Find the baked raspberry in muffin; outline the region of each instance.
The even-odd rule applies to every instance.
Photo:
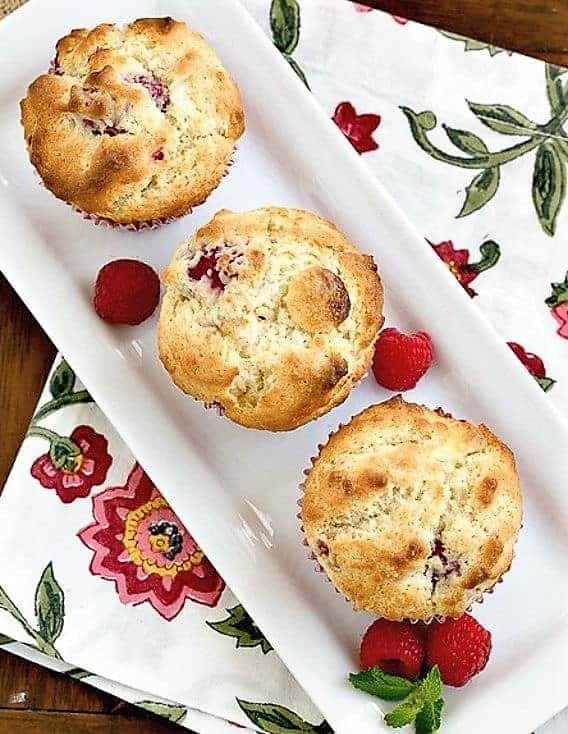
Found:
[[[322,415],[344,400],[369,366],[376,337],[382,322],[383,292],[372,257],[361,254],[334,225],[307,211],[270,207],[242,213],[223,210],[185,242],[181,244],[162,278],[167,290],[163,299],[158,329],[160,358],[174,381],[183,391],[200,400],[218,405],[231,420],[248,427],[276,431],[290,430]]]
[[[123,27],[104,23],[92,29],[74,30],[57,42],[57,53],[49,74],[40,75],[30,86],[21,104],[22,120],[30,159],[48,189],[92,219],[136,228],[148,223],[154,224],[181,216],[206,199],[218,185],[231,160],[236,140],[244,133],[244,116],[238,88],[202,36],[184,24],[169,18],[139,19]]]
[[[488,428],[457,420],[441,411],[406,402],[400,396],[366,409],[332,435],[313,463],[305,482],[301,518],[308,545],[336,588],[359,610],[366,610],[391,620],[429,620],[435,616],[458,617],[501,579],[511,564],[522,518],[522,497],[513,454]]]

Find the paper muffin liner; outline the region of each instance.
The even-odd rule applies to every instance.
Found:
[[[351,599],[338,589],[333,583],[324,567],[319,562],[317,557],[311,548],[307,540],[302,520],[301,511],[305,490],[305,483],[315,464],[321,455],[321,451],[329,442],[329,440],[351,421],[345,423],[339,423],[337,429],[329,433],[326,443],[322,443],[318,444],[318,454],[309,458],[310,465],[303,470],[302,474],[306,477],[298,486],[300,496],[297,502],[300,509],[297,514],[300,530],[302,534],[302,544],[308,548],[307,557],[314,567],[314,571],[318,574],[323,574],[327,582],[330,583],[337,593],[341,595],[345,600],[353,608]],[[482,604],[486,595],[494,593],[495,587],[503,581],[503,576],[509,569],[506,570],[495,582],[490,588],[482,591],[474,598],[466,609],[464,613],[470,613],[476,604]],[[402,620],[411,624],[418,624],[429,625],[434,622],[442,623],[449,617],[442,615],[433,615],[425,619],[413,618],[409,617]],[[378,620],[380,615],[375,614]],[[439,408],[436,410],[440,411],[443,409]],[[443,414],[452,417],[446,413]]]
[[[222,404],[217,401],[196,401],[200,402],[204,409],[208,411],[212,410],[216,412],[216,414],[220,417],[226,418],[225,410]]]
[[[64,202],[72,207],[74,211],[82,216],[86,220],[90,221],[97,226],[106,226],[117,230],[138,232],[152,230],[171,223],[193,213],[196,207],[204,203],[206,200],[190,208],[182,214],[177,216],[164,217],[126,223],[119,223],[109,218],[97,216],[84,211],[69,202]],[[224,171],[222,178],[226,177],[229,173],[229,171],[236,161],[236,145]],[[212,194],[215,189],[213,189],[208,196]]]
[[[98,216],[84,211],[69,202],[65,202],[72,208],[74,212],[82,216],[82,218],[91,222],[97,226],[105,226],[113,229],[125,231],[135,231],[135,232],[152,230],[175,221],[185,215],[190,213],[194,210],[190,209],[184,214],[177,217],[170,217],[156,218],[148,220],[136,221],[128,223],[120,223],[108,218]]]

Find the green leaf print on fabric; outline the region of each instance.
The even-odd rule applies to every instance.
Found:
[[[273,0],[270,7],[270,22],[274,43],[279,50],[284,54],[291,54],[296,49],[299,40],[300,26],[300,12],[298,3],[294,0]]]
[[[297,62],[293,59],[291,55],[295,50],[299,42],[301,22],[300,15],[300,8],[297,0],[272,0],[269,13],[270,25],[274,44],[282,54],[290,66],[303,83],[309,90],[309,85],[303,71]]]
[[[13,642],[13,639],[5,635],[1,634],[0,635],[0,646],[2,646],[10,643]]]
[[[502,167],[535,150],[536,155],[532,186],[532,193],[536,214],[544,232],[550,236],[555,235],[557,219],[565,197],[566,183],[566,162],[568,158],[568,135],[564,128],[568,118],[568,83],[565,79],[565,71],[548,63],[545,67],[546,92],[552,115],[547,122],[540,124],[533,121],[522,112],[508,105],[479,103],[466,100],[467,105],[478,121],[493,132],[507,136],[516,136],[525,139],[496,151],[491,151],[483,139],[474,132],[441,125],[449,140],[463,155],[458,155],[445,151],[430,140],[429,133],[437,127],[437,118],[432,111],[417,112],[406,106],[400,107],[408,121],[411,133],[416,143],[433,159],[451,166],[478,171],[466,189],[466,196],[457,217],[465,217],[479,210],[495,197],[500,184]]]
[[[467,102],[470,109],[486,127],[497,132],[508,135],[530,135],[538,128],[537,124],[533,122],[520,112],[507,105],[491,104],[480,104],[468,101]]]
[[[60,635],[63,629],[65,609],[64,608],[64,596],[63,591],[54,577],[52,564],[49,562],[42,575],[36,591],[35,600],[35,612],[39,627],[40,633],[44,639],[53,644]]]
[[[296,74],[301,80],[307,88],[310,91],[310,87],[306,77],[303,71],[296,61],[290,56],[284,55],[284,57],[287,61],[293,70]]]
[[[563,81],[561,78],[568,70],[562,67],[556,66],[552,64],[546,64],[546,75],[547,95],[551,110],[553,112],[566,103],[566,91],[563,87]]]
[[[54,576],[51,561],[44,570],[41,577],[35,593],[35,603],[36,615],[38,619],[39,629],[34,629],[2,587],[0,585],[0,608],[10,614],[33,640],[36,648],[43,653],[61,660],[61,656],[53,644],[62,632],[64,620],[64,594]]]
[[[88,391],[84,389],[76,391],[73,390],[77,377],[63,357],[61,361],[55,370],[50,380],[49,387],[53,399],[49,401],[39,408],[32,418],[31,423],[31,427],[49,415],[68,405],[93,402],[93,400]]]
[[[187,708],[181,705],[171,704],[167,704],[159,702],[144,701],[134,703],[136,706],[166,719],[175,723],[181,723],[187,715]]]
[[[469,186],[466,189],[466,198],[457,218],[465,217],[483,207],[496,193],[498,189],[500,178],[499,168],[489,168],[476,175]]]
[[[489,151],[486,145],[482,139],[473,133],[466,131],[456,129],[443,125],[443,128],[452,143],[458,148],[464,152],[472,155],[488,153]]]
[[[273,648],[241,604],[234,607],[227,610],[229,617],[219,622],[206,622],[208,626],[219,633],[236,639],[236,647],[255,647],[260,645],[263,653],[267,655]]]
[[[66,675],[76,680],[82,680],[87,677],[94,675],[93,674],[81,668],[75,667],[65,671]]]
[[[238,705],[253,724],[268,734],[288,734],[292,733],[305,734],[334,734],[325,720],[317,725],[311,724],[292,711],[282,706],[268,703],[255,703],[237,699]]]
[[[566,165],[554,143],[546,142],[538,148],[534,167],[532,194],[535,209],[545,231],[552,236],[555,232],[557,217],[565,197],[566,189]]]
[[[542,378],[535,378],[537,382],[544,392],[548,392],[556,383],[556,381],[547,377]]]
[[[52,375],[50,381],[49,386],[50,392],[53,398],[59,398],[72,392],[75,382],[76,377],[74,372],[69,366],[65,359],[62,360]]]
[[[462,36],[458,34],[441,30],[439,32],[444,36],[452,40],[464,43],[464,51],[478,51],[487,50],[491,57],[504,52],[511,56],[513,52],[501,48],[481,41]]]

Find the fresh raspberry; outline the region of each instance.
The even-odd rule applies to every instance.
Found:
[[[470,615],[465,614],[457,619],[446,619],[443,623],[433,622],[426,628],[426,664],[428,668],[438,665],[442,679],[445,684],[457,687],[463,686],[486,666],[491,652],[491,633],[480,624]]]
[[[420,674],[424,657],[424,648],[420,630],[408,622],[397,622],[379,619],[370,626],[363,637],[360,652],[360,661],[362,669],[377,666],[387,673],[408,678],[415,678]]]
[[[219,272],[217,269],[217,260],[215,255],[203,255],[197,263],[197,264],[188,270],[188,273],[191,278],[198,281],[205,276],[209,278],[210,286],[214,291],[218,290],[222,291],[225,289],[225,285],[219,276]]]
[[[98,273],[95,286],[94,299],[95,309],[100,318],[110,323],[137,325],[147,319],[154,311],[159,303],[160,293],[160,282],[157,273],[148,265],[140,261],[128,259],[121,259],[107,263]]]
[[[391,390],[402,391],[414,388],[430,367],[433,361],[434,349],[430,336],[424,332],[417,332],[407,335],[400,332],[395,328],[387,328],[382,331],[376,344],[373,362],[373,372],[378,383],[382,386]]]

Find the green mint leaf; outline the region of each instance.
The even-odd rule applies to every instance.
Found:
[[[258,703],[248,702],[237,698],[237,702],[241,709],[253,724],[263,732],[270,734],[332,734],[332,730],[326,722],[315,725],[308,722],[292,711],[282,706],[268,703]]]
[[[466,198],[457,218],[461,218],[467,216],[480,209],[491,200],[498,190],[500,179],[500,169],[498,167],[486,169],[477,174],[466,189]]]
[[[424,702],[434,703],[442,697],[443,690],[441,677],[438,666],[434,666],[422,681],[419,688],[419,694],[422,698]]]
[[[552,237],[555,233],[556,221],[565,197],[566,189],[566,171],[565,164],[554,145],[548,141],[538,147],[534,169],[532,191],[535,209],[543,230]]]
[[[352,685],[358,689],[385,700],[392,701],[400,701],[407,697],[416,687],[415,683],[405,678],[400,677],[387,674],[378,667],[373,667],[356,674],[350,673],[349,678]]]
[[[473,156],[482,155],[489,152],[488,147],[480,137],[471,132],[452,128],[444,124],[442,126],[451,142],[460,150]]]
[[[218,622],[207,622],[208,626],[219,633],[236,639],[236,647],[251,647],[260,646],[264,654],[270,652],[273,648],[249,615],[246,611],[241,604],[227,610],[229,616],[225,619]]]
[[[43,639],[52,645],[60,635],[63,629],[65,609],[64,608],[64,595],[62,590],[54,576],[52,564],[50,562],[43,572],[36,590],[35,599],[35,612],[39,627],[39,631]]]
[[[49,388],[53,398],[58,398],[71,393],[75,383],[75,374],[68,364],[63,358],[50,378]]]
[[[401,704],[394,709],[385,716],[385,722],[390,726],[396,728],[405,726],[413,722],[421,711],[426,707],[428,711],[423,715],[424,719],[431,714],[429,707],[431,706],[435,714],[439,706],[439,702],[442,698],[442,683],[438,667],[434,666],[420,683]]]
[[[272,0],[270,8],[270,22],[273,38],[273,42],[280,51],[285,54],[291,54],[298,45],[300,29],[300,9],[297,0]]]
[[[167,704],[160,702],[142,701],[134,703],[136,706],[154,714],[162,717],[174,723],[181,723],[187,714],[187,708],[181,705]]]
[[[416,734],[434,734],[440,729],[441,723],[441,719],[444,702],[442,698],[440,698],[433,703],[427,702],[416,716],[415,723],[415,730]]]
[[[499,133],[508,135],[531,136],[537,129],[537,124],[532,121],[523,114],[508,105],[494,104],[481,104],[467,101],[469,108],[478,118],[482,124]]]
[[[418,713],[425,704],[416,690],[402,703],[390,712],[385,715],[384,719],[387,724],[394,728],[400,728],[411,724],[415,719]]]

